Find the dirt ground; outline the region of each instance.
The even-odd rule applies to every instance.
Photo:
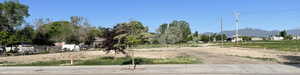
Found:
[[[244,57],[263,58],[270,58],[278,60],[281,63],[287,63],[285,62],[294,63],[299,63],[300,59],[300,53],[298,52],[284,52],[280,51],[263,49],[243,48],[221,48],[217,46],[210,46],[205,44],[200,47],[192,47],[170,48],[158,48],[138,49],[134,49],[134,56],[138,57],[155,58],[169,58],[179,56],[185,54],[197,57],[198,58],[205,64],[278,64],[278,62],[270,61],[265,61],[256,59],[246,58]],[[101,56],[115,56],[114,53],[105,54],[105,52],[99,51],[83,51],[79,52],[72,52],[62,53],[46,54],[30,55],[22,56],[18,56],[0,57],[0,62],[8,62],[27,63],[39,61],[61,60],[70,60],[71,58],[76,59],[80,59],[82,60],[95,58]],[[119,57],[125,56],[126,55],[120,54],[116,55]],[[129,52],[127,53],[131,53],[133,52]]]

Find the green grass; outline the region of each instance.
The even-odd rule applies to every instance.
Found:
[[[296,52],[300,52],[300,41],[298,40],[283,40],[281,41],[260,41],[246,42],[242,42],[238,44],[232,43],[225,43],[224,46],[234,47],[238,47],[253,48],[259,48],[274,49],[282,51],[289,51]]]
[[[98,57],[98,58],[86,60],[76,60],[73,65],[68,64],[71,62],[68,60],[61,60],[51,61],[35,62],[27,64],[5,64],[1,66],[59,66],[66,65],[70,66],[83,65],[124,65],[131,64],[131,62],[132,62],[130,57],[120,57],[116,58],[112,57]],[[198,59],[190,56],[178,56],[180,57],[172,58],[157,59],[151,58],[141,58],[139,57],[135,58],[135,63],[138,64],[196,64],[201,63]]]

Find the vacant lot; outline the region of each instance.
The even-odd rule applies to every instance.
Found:
[[[179,56],[191,56],[196,58],[204,64],[268,64],[289,63],[299,63],[300,59],[300,53],[298,52],[291,52],[272,50],[268,49],[252,48],[243,48],[233,47],[221,48],[217,46],[210,46],[206,44],[204,44],[198,47],[188,47],[156,48],[132,49],[134,50],[134,56],[137,57],[141,58],[160,59],[175,58]],[[45,61],[52,61],[69,60],[72,58],[75,60],[87,60],[96,59],[100,57],[114,56],[119,57],[125,57],[125,55],[121,54],[114,55],[114,53],[105,54],[105,52],[99,51],[83,51],[81,52],[70,52],[64,53],[44,54],[34,55],[22,56],[18,56],[0,57],[0,62],[13,63],[29,63]]]

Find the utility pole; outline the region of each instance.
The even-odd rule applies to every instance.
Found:
[[[234,12],[235,18],[236,32],[235,33],[236,41],[235,39],[236,45],[238,45],[239,35],[239,29],[238,31],[239,27],[239,19],[240,13],[238,12]]]
[[[221,44],[222,44],[221,46],[223,49],[224,45],[224,38],[223,34],[224,36],[223,29],[223,22],[222,17],[220,17],[220,21],[221,29]]]

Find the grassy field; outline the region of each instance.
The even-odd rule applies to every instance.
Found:
[[[233,43],[225,43],[224,46],[233,47],[238,47],[253,48],[260,48],[273,49],[283,51],[289,51],[296,52],[300,52],[300,40],[284,40],[280,41],[260,41],[244,42],[240,42],[239,44]]]
[[[68,64],[71,62],[68,60],[50,61],[39,62],[35,62],[27,64],[15,64],[11,62],[0,62],[4,65],[1,66],[70,66],[87,65],[126,65],[131,64],[132,60],[130,57],[120,57],[116,58],[112,57],[99,57],[95,59],[83,60],[75,60],[74,64],[72,65]],[[155,58],[138,58],[140,57],[135,58],[135,63],[138,64],[198,64],[202,62],[198,59],[191,56],[179,56],[175,58],[153,59]]]

